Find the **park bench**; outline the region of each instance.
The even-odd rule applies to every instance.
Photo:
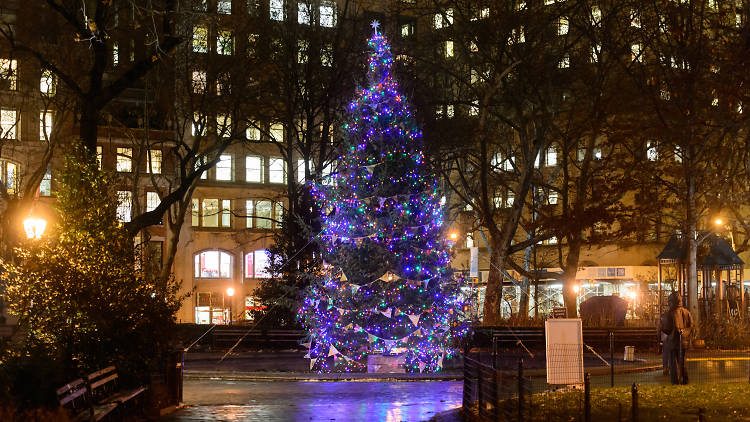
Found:
[[[85,381],[79,378],[56,390],[58,402],[60,406],[69,410],[74,418],[79,421],[100,421],[112,413],[117,407],[118,403],[112,403],[94,404],[91,398],[89,389]]]
[[[90,395],[94,403],[107,404],[113,403],[118,406],[129,406],[133,404],[142,397],[147,387],[142,386],[134,389],[122,390],[118,389],[118,375],[115,366],[109,366],[86,376],[90,391]]]

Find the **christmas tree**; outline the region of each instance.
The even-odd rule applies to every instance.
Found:
[[[322,232],[320,236],[325,262],[323,269],[309,289],[299,310],[299,316],[309,330],[310,368],[320,372],[343,371],[360,371],[367,368],[367,355],[403,355],[406,370],[414,372],[436,371],[456,352],[453,347],[462,329],[457,323],[462,305],[458,287],[449,270],[450,246],[443,231],[443,209],[437,175],[426,168],[421,139],[422,135],[391,73],[393,59],[389,44],[373,22],[374,33],[370,39],[368,85],[348,107],[348,122],[344,125],[346,149],[339,158],[339,170],[331,176],[329,183],[313,187],[313,192],[324,211]]]

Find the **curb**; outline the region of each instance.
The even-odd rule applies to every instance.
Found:
[[[308,374],[296,373],[272,375],[268,374],[249,373],[189,371],[185,370],[183,378],[187,380],[210,380],[233,381],[260,382],[407,382],[430,381],[458,381],[463,380],[463,374],[440,374],[432,376],[406,376],[398,374],[384,374],[384,376],[374,376],[370,374],[340,374],[336,375],[324,374]]]

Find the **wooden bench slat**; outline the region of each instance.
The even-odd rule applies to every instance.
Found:
[[[93,382],[90,382],[90,384],[92,391],[103,385],[107,383],[115,380],[119,377],[117,373],[113,373],[105,378],[103,378]],[[95,377],[89,377],[89,380],[93,379]]]
[[[69,383],[64,386],[57,389],[56,392],[58,396],[59,396],[71,390],[73,390],[79,387],[84,383],[83,379],[79,378]]]
[[[68,395],[67,395],[59,400],[59,405],[63,406],[68,403],[85,394],[86,394],[87,390],[85,387],[83,387]]]
[[[105,401],[108,402],[113,402],[124,403],[129,401],[135,398],[146,391],[146,387],[140,387],[138,388],[119,392],[108,397]]]
[[[116,403],[108,403],[106,404],[94,406],[94,413],[93,418],[95,421],[99,421],[103,419],[113,411],[119,405]]]
[[[95,372],[91,373],[88,377],[89,379],[98,377],[106,373],[111,372],[116,372],[116,367],[112,365],[105,368]]]

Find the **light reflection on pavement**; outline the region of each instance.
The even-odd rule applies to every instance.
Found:
[[[372,382],[255,382],[212,380],[185,380],[183,400],[189,407],[179,410],[165,420],[172,422],[217,421],[379,421],[387,422],[426,421],[438,413],[461,406],[462,381]]]

